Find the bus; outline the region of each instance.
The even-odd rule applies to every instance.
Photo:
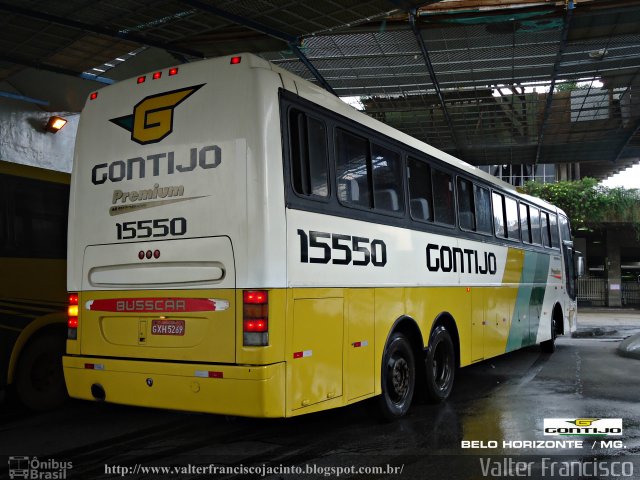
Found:
[[[556,336],[576,329],[575,280],[570,228],[566,215],[549,203],[518,193],[512,186],[365,115],[320,88],[252,54],[239,54],[162,69],[92,92],[81,114],[72,174],[68,250],[68,284],[71,298],[67,352],[63,363],[68,390],[72,397],[113,403],[253,417],[288,417],[338,407],[376,397],[383,416],[391,418],[405,415],[416,392],[438,403],[450,396],[456,369],[536,343],[551,352]]]
[[[0,264],[2,273],[0,277],[0,397],[7,390],[12,390],[23,404],[34,410],[50,409],[61,405],[67,397],[62,368],[62,362],[67,334],[66,250],[70,174],[14,163],[0,161]]]

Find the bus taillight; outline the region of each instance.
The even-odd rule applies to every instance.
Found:
[[[261,290],[248,290],[243,292],[243,345],[248,346],[264,346],[268,345],[268,292]]]
[[[78,293],[70,293],[68,297],[69,304],[68,307],[68,339],[75,340],[77,339],[78,317]]]

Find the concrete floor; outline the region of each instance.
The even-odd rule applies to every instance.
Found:
[[[568,468],[583,468],[584,478],[618,478],[604,473],[604,467],[626,474],[632,468],[632,478],[640,478],[640,361],[616,355],[616,347],[622,338],[640,331],[640,311],[584,311],[579,316],[580,328],[607,327],[608,335],[586,338],[560,337],[554,355],[543,354],[533,347],[459,370],[451,399],[440,405],[414,404],[407,417],[392,423],[381,423],[370,416],[371,402],[292,419],[257,420],[154,410],[74,401],[56,412],[32,414],[7,404],[0,412],[0,479],[7,475],[8,456],[38,456],[39,461],[73,462],[66,478],[261,478],[244,474],[209,475],[206,471],[197,472],[193,466],[232,465],[299,466],[317,473],[266,476],[276,478],[330,478],[336,478],[336,467],[388,466],[402,471],[395,474],[342,473],[339,478],[386,478],[445,479],[516,478],[520,472],[526,478],[579,478],[578,471],[569,472]],[[544,436],[543,418],[623,418],[623,436],[598,438]],[[519,448],[518,441],[553,441],[584,440],[581,448]],[[191,473],[144,473],[142,466],[185,466],[191,464]],[[463,448],[464,441],[477,441],[476,446],[492,446],[491,441],[497,442],[497,448]],[[116,466],[128,466],[133,473],[123,476]],[[620,440],[618,447],[600,443],[610,440]],[[507,449],[503,441],[515,442]],[[595,468],[599,476],[588,474]]]

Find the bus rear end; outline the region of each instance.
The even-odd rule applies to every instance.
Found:
[[[255,238],[274,217],[267,201],[258,207],[255,200],[266,197],[257,162],[264,152],[264,118],[273,129],[278,125],[259,110],[273,111],[258,92],[271,91],[276,103],[277,79],[264,61],[248,56],[223,58],[152,72],[111,86],[92,94],[82,113],[76,145],[70,205],[68,267],[69,308],[67,354],[64,359],[65,378],[71,397],[145,406],[259,417],[284,416],[284,366],[280,342],[268,337],[277,327],[284,299],[265,267],[254,259],[264,258],[264,244]]]

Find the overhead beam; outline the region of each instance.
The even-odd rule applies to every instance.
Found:
[[[543,114],[543,118],[539,133],[534,164],[535,166],[539,163],[542,146],[544,139],[545,130],[547,121],[550,115],[551,107],[561,59],[568,43],[568,37],[569,29],[575,5],[573,0],[568,0],[567,7],[563,20],[563,26],[560,43],[553,66],[551,82],[549,91],[547,95],[545,106]]]
[[[174,46],[166,42],[155,41],[142,35],[114,30],[99,26],[76,21],[65,17],[62,17],[4,2],[0,2],[0,10],[61,25],[85,32],[98,34],[103,36],[125,40],[147,46],[159,48],[180,55],[185,55],[202,58],[206,57],[200,52],[195,50]]]
[[[429,53],[416,21],[416,9],[409,10],[409,22],[421,52],[431,80],[441,107],[455,146],[459,152],[460,148],[450,115],[447,108]]]
[[[240,16],[224,10],[208,3],[205,3],[199,0],[181,0],[181,2],[192,7],[202,11],[207,12],[236,24],[244,26],[255,31],[285,42],[299,59],[311,73],[320,85],[333,95],[337,95],[330,85],[308,58],[304,54],[299,48],[301,41],[299,37],[291,35],[245,17]]]
[[[621,146],[618,150],[614,159],[613,159],[612,163],[617,163],[620,159],[625,149],[629,144],[636,134],[637,135],[640,131],[640,120],[638,120],[635,126],[626,140]]]
[[[13,93],[12,92],[0,91],[0,97],[8,98],[14,100],[22,101],[39,105],[46,106],[50,105],[48,101]]]
[[[105,84],[110,84],[114,83],[114,80],[104,77],[86,74],[87,73],[80,72],[35,61],[12,55],[0,54],[0,60],[6,62],[27,67],[48,71],[55,73],[77,77],[87,80],[94,81]]]

